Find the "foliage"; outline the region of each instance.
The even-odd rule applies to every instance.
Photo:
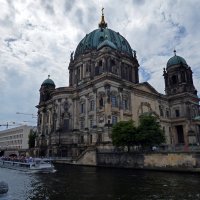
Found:
[[[129,151],[130,146],[139,145],[137,146],[148,147],[158,145],[165,142],[165,138],[164,133],[160,125],[158,121],[157,123],[157,118],[151,115],[144,115],[140,117],[140,118],[138,127],[135,127],[134,123],[132,120],[128,121],[123,121],[119,122],[113,126],[112,131],[112,137],[113,145],[118,147],[120,146],[124,147],[127,146]]]
[[[163,130],[162,130],[160,125],[158,121],[157,123],[157,118],[153,116],[149,115],[143,115],[140,117],[139,124],[139,125],[137,129],[137,141],[144,147],[158,145],[165,142],[165,138]]]
[[[135,128],[134,123],[131,119],[130,121],[121,121],[114,125],[112,129],[112,135],[111,135],[113,143],[116,146],[123,146],[123,147],[127,146],[129,151],[129,147],[135,144],[136,130],[136,126]]]
[[[29,149],[32,148],[36,147],[35,146],[36,132],[37,131],[33,131],[31,128],[29,135],[29,141],[28,139]]]

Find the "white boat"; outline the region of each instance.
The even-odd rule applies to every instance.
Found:
[[[28,172],[28,171],[36,173],[51,173],[56,171],[53,164],[52,163],[50,159],[43,158],[45,159],[40,158],[36,158],[32,159],[27,162],[18,161],[10,160],[4,158],[0,158],[0,167],[2,167],[6,168],[19,170]]]

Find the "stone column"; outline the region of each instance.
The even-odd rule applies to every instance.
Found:
[[[45,122],[44,117],[45,119],[45,115],[44,111],[42,111],[41,124],[41,133],[43,134],[45,126]]]
[[[85,78],[86,74],[86,63],[83,63],[82,70],[82,79]]]
[[[98,104],[97,100],[98,102],[97,93],[97,89],[95,88],[93,88],[94,97],[95,107],[94,117],[93,120],[94,120],[93,123],[94,121],[93,125],[97,125],[97,110]]]
[[[108,84],[104,86],[105,90],[105,95],[106,93],[105,100],[105,109],[106,121],[107,119],[106,123],[107,125],[108,121],[108,116],[111,116],[112,112],[111,114],[111,86]]]
[[[123,121],[123,112],[124,114],[123,105],[123,96],[122,91],[123,93],[123,88],[118,88],[119,96],[119,103],[120,117],[120,121]]]
[[[73,103],[73,117],[74,115],[73,119],[73,123],[72,121],[73,127],[73,129],[78,129],[78,123],[77,119],[79,112],[78,108],[80,107],[77,107],[78,102],[78,98],[76,97],[72,99],[74,100],[72,101]]]
[[[89,108],[88,110],[89,104],[89,96],[87,96],[85,100],[86,100],[85,103],[85,128],[88,128],[88,123],[89,125],[88,120],[88,114]]]

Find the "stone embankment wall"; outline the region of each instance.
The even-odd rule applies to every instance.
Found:
[[[75,164],[82,165],[88,165],[95,166],[97,162],[96,160],[97,156],[96,150],[94,149],[88,149],[88,150],[82,153],[75,162]]]
[[[200,173],[200,153],[187,153],[181,152],[183,153],[148,153],[144,154],[140,153],[97,153],[97,165],[100,166],[121,167],[127,168],[148,169],[167,170],[188,171],[199,171]]]
[[[77,160],[75,164],[82,165],[100,166],[111,167],[129,168],[142,169],[168,170],[177,171],[193,171],[200,172],[200,152],[196,153],[192,152],[187,152],[175,153],[171,152],[165,153],[158,153],[160,152],[154,153],[121,153],[117,152],[117,153],[112,152],[114,153],[109,152],[101,153],[95,150],[91,150],[83,152],[85,153]]]

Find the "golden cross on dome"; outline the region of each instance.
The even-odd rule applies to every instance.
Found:
[[[176,57],[176,50],[174,48],[174,54]]]
[[[104,15],[103,11],[104,9],[103,6],[101,10],[102,12],[101,20],[99,24],[99,28],[101,28],[102,29],[107,27],[107,24],[104,19]]]
[[[104,15],[103,10],[104,10],[103,6],[101,10],[102,10],[102,17]]]

